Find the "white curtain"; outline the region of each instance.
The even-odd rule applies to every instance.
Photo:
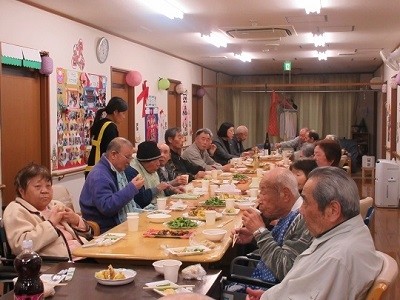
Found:
[[[322,139],[328,134],[334,134],[340,137],[351,138],[351,127],[354,122],[355,106],[358,92],[346,92],[357,88],[351,87],[306,87],[281,88],[286,90],[302,92],[279,92],[281,99],[288,98],[293,99],[298,108],[298,129],[305,127],[316,130]],[[217,94],[217,129],[222,122],[231,121],[235,126],[244,125],[249,128],[249,136],[244,147],[249,147],[263,143],[268,122],[271,93],[266,93],[264,88],[219,88]],[[359,75],[353,74],[335,74],[333,75],[291,75],[291,83],[307,84],[324,83],[340,83],[359,82]],[[269,91],[268,84],[282,83],[286,79],[281,76],[230,76],[218,74],[218,84],[231,84],[235,85],[246,84],[260,84],[265,85]],[[317,92],[323,90],[331,92]]]

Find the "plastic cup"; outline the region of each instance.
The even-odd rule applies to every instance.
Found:
[[[202,189],[206,191],[208,191],[209,185],[209,180],[202,180]]]
[[[257,168],[256,172],[257,176],[258,178],[259,176],[259,178],[263,176],[263,169],[261,168]]]
[[[205,213],[206,225],[214,225],[216,220],[216,211],[214,210],[209,210],[205,211]]]
[[[211,172],[211,176],[213,180],[217,180],[218,178],[218,170],[212,170]]]
[[[157,209],[160,210],[164,210],[166,209],[167,199],[166,197],[160,197],[162,198],[157,198]]]
[[[188,174],[184,174],[180,176],[185,179],[185,185],[188,184],[189,180],[189,175]]]
[[[137,216],[138,218],[139,214],[138,212],[129,212],[128,211],[127,216]]]
[[[133,232],[138,231],[139,227],[139,216],[127,216],[128,227],[128,231],[129,231]]]
[[[218,185],[213,184],[209,185],[210,195],[210,196],[214,197],[215,196],[215,192],[218,187]]]
[[[257,197],[258,195],[258,189],[253,188],[248,191],[250,197]]]
[[[171,261],[166,261],[163,263],[164,279],[167,280],[177,284],[179,271],[181,264],[182,266],[182,262],[177,260],[169,260]]]
[[[235,200],[236,199],[227,199],[225,200],[226,204],[226,209],[232,209],[234,208]]]

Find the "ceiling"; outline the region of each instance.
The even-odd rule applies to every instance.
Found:
[[[61,15],[131,41],[139,43],[216,71],[236,75],[283,74],[283,61],[292,61],[292,74],[339,73],[373,73],[383,64],[378,52],[384,48],[393,51],[400,44],[400,0],[321,0],[322,8],[320,14],[306,14],[301,5],[305,0],[175,0],[185,11],[184,18],[171,20],[150,10],[141,0],[89,0],[81,1],[59,0],[55,1],[41,0],[21,0],[21,1]],[[311,40],[310,32],[325,32],[328,44],[325,48],[328,56],[327,61],[319,61],[315,56],[316,48]],[[212,31],[221,31],[230,39],[227,48],[218,48],[203,41],[199,33],[208,34]],[[233,54],[244,51],[253,57],[252,61],[245,63],[235,58]],[[282,32],[291,33],[286,36],[275,38]],[[286,31],[276,30],[271,32],[271,28],[282,28]],[[239,34],[244,30],[247,34]],[[229,36],[227,32],[231,33],[234,37]]]

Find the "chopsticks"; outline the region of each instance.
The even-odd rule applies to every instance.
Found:
[[[218,225],[217,224],[217,228],[221,228],[226,225],[232,221],[234,220],[232,219],[225,221],[221,223]]]
[[[143,289],[145,290],[162,289],[160,290],[170,289],[187,288],[192,288],[196,286],[194,285],[172,285],[168,286],[151,286],[153,287],[148,286],[144,286]]]
[[[236,242],[238,238],[238,233],[235,233],[233,236],[232,248],[234,247]],[[242,227],[243,225],[243,221],[241,221],[236,227],[235,225],[235,229],[238,229]]]

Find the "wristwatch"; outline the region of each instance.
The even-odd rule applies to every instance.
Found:
[[[253,236],[257,236],[264,232],[264,231],[268,229],[265,227],[261,227],[259,228],[253,232]]]

